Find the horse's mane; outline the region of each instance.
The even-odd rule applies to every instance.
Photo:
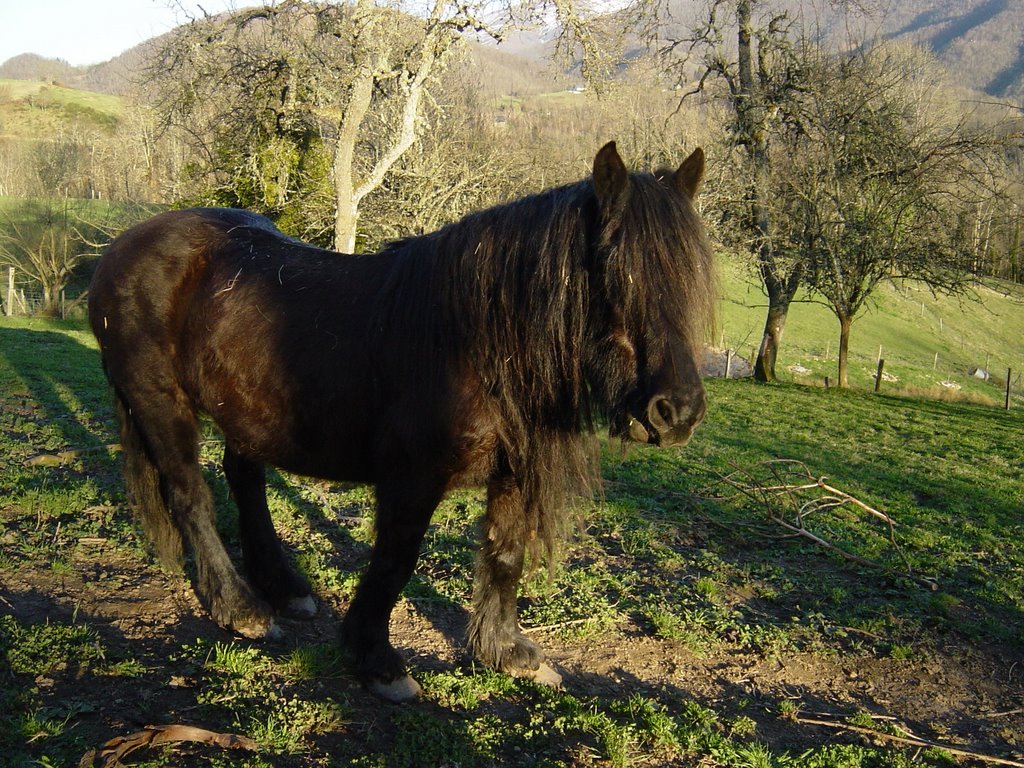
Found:
[[[598,476],[593,442],[582,439],[593,428],[593,416],[609,393],[632,386],[625,372],[601,370],[602,383],[587,378],[602,363],[586,334],[595,312],[606,312],[609,299],[620,309],[627,334],[637,340],[645,338],[649,312],[660,310],[684,343],[696,350],[711,319],[715,293],[710,248],[693,207],[669,199],[674,194],[654,175],[633,173],[625,206],[610,219],[603,219],[590,179],[554,189],[471,215],[432,234],[396,241],[385,249],[396,259],[376,327],[418,338],[417,348],[431,351],[429,360],[417,359],[418,378],[441,377],[446,366],[466,363],[475,371],[501,418],[503,449],[511,468],[523,484],[525,506],[540,540],[550,545],[565,494],[588,493]],[[612,233],[621,226],[624,235],[612,246]]]

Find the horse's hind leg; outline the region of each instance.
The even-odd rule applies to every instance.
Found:
[[[239,527],[245,570],[251,585],[281,613],[299,618],[309,618],[315,614],[316,608],[309,582],[292,568],[287,559],[273,525],[266,499],[265,469],[262,464],[243,458],[230,448],[225,446],[223,468],[239,513]]]
[[[475,655],[487,665],[516,676],[528,677],[542,684],[558,686],[562,677],[544,661],[545,657],[541,649],[521,632],[518,621],[516,600],[519,582],[523,571],[525,547],[528,534],[521,493],[513,477],[504,475],[489,482],[487,512],[483,522],[482,543],[478,557],[474,586],[473,613],[469,628],[469,644]]]
[[[161,360],[153,360],[148,366],[140,353],[133,370],[117,378],[121,394],[131,393],[125,410],[141,438],[148,459],[155,467],[159,480],[160,494],[174,524],[192,549],[196,572],[195,589],[198,597],[218,624],[248,637],[259,638],[278,634],[269,607],[258,599],[233,566],[216,529],[212,495],[200,469],[197,423],[187,397],[173,382],[173,374],[161,371]],[[125,385],[129,375],[141,371],[146,372],[136,376]]]

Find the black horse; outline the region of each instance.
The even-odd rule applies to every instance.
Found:
[[[629,174],[611,142],[596,155],[592,178],[471,215],[432,234],[397,241],[376,255],[339,255],[287,238],[264,217],[232,209],[197,209],[162,213],[124,232],[104,252],[89,291],[89,316],[117,402],[127,487],[162,562],[181,567],[184,539],[193,552],[196,593],[218,624],[250,638],[276,634],[273,610],[309,617],[315,610],[308,581],[290,566],[273,527],[265,496],[265,463],[309,476],[374,484],[376,492],[376,537],[369,563],[343,623],[342,634],[359,676],[378,694],[398,701],[419,691],[389,640],[390,613],[412,572],[432,513],[448,489],[469,483],[487,486],[487,506],[477,567],[468,642],[479,659],[494,668],[555,684],[560,679],[517,625],[516,596],[526,551],[550,549],[567,495],[587,491],[596,471],[590,434],[595,415],[606,414],[614,434],[662,446],[684,444],[705,412],[705,397],[695,358],[715,297],[710,246],[692,202],[703,176],[704,156],[699,148],[674,171]],[[245,579],[235,570],[215,529],[212,496],[199,467],[197,414],[206,412],[225,435],[224,470],[238,511]]]

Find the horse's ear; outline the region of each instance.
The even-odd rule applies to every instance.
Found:
[[[696,148],[682,163],[676,173],[674,178],[677,189],[692,199],[696,196],[703,178],[705,167],[705,156],[702,148]]]
[[[611,141],[602,147],[595,157],[593,169],[593,181],[596,194],[601,207],[606,210],[616,207],[623,198],[628,186],[628,173],[624,164],[616,149],[615,141]]]

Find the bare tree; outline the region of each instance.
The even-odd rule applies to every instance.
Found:
[[[753,256],[768,297],[768,311],[755,366],[755,377],[763,382],[775,380],[775,366],[789,308],[803,277],[803,261],[777,249],[771,236],[771,210],[768,199],[769,177],[773,169],[772,136],[788,111],[791,100],[804,88],[803,75],[791,18],[767,0],[711,0],[703,17],[690,33],[670,40],[663,50],[668,62],[678,74],[681,85],[688,86],[693,66],[697,67],[697,82],[682,97],[711,93],[713,86],[723,86],[721,93],[729,106],[730,143],[741,152],[735,167],[740,186],[731,200],[727,200],[722,212],[738,225],[724,231],[733,233],[732,243]]]
[[[60,296],[70,280],[75,270],[93,251],[87,244],[92,234],[92,227],[85,222],[85,201],[51,197],[25,201],[4,210],[0,230],[0,265],[14,268],[17,272],[39,286],[42,294],[40,310],[43,314],[56,315],[60,310]]]
[[[435,0],[420,17],[371,0],[358,0],[351,5],[318,1],[286,0],[219,18],[206,18],[182,27],[163,48],[151,72],[158,91],[158,111],[193,150],[193,166],[213,201],[246,205],[281,217],[289,206],[331,208],[331,240],[336,250],[355,250],[360,203],[373,192],[418,137],[428,90],[466,30],[497,36],[477,15],[477,4]],[[316,240],[317,232],[297,232]]]
[[[794,252],[807,264],[807,283],[835,313],[840,325],[838,384],[847,387],[849,342],[852,323],[881,281],[920,280],[935,290],[957,291],[970,279],[973,258],[974,216],[980,201],[990,194],[990,169],[998,139],[988,127],[969,128],[967,116],[948,97],[949,88],[940,80],[928,55],[917,49],[876,44],[841,57],[808,50],[806,74],[809,88],[803,93],[799,110],[793,110],[787,134],[776,139],[786,161],[777,163],[773,183],[773,238],[777,249]]]

